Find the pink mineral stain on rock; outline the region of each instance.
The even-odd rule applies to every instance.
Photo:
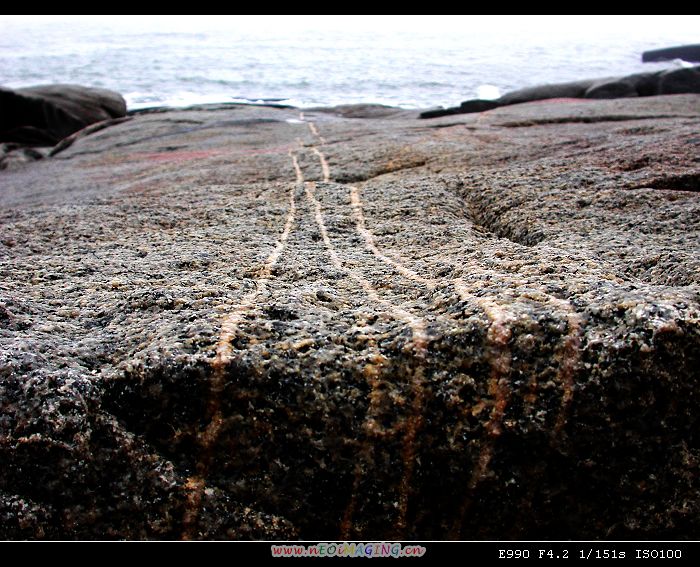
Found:
[[[213,150],[200,150],[178,151],[161,152],[153,153],[137,154],[138,157],[145,160],[161,162],[181,162],[208,158],[226,153],[225,150],[215,149]]]

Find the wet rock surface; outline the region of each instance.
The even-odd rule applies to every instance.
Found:
[[[368,539],[694,539],[700,527],[698,355],[700,351],[699,152],[700,96],[684,95],[641,99],[533,103],[424,122],[413,112],[367,107],[300,111],[287,108],[216,106],[143,114],[76,139],[49,158],[0,172],[0,530],[3,538]]]

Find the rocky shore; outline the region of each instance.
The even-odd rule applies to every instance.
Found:
[[[555,539],[696,539],[700,529],[700,390],[697,386],[700,351],[700,94],[608,100],[558,100],[509,105],[485,112],[418,121],[418,112],[369,105],[309,110],[227,105],[142,113],[74,137],[37,162],[11,161],[0,174],[0,537],[6,539]]]
[[[495,100],[472,99],[462,102],[459,107],[431,109],[420,114],[420,118],[432,118],[449,115],[480,112],[504,106],[528,102],[561,98],[610,99],[680,94],[700,94],[700,66],[689,66],[661,71],[641,73],[619,77],[596,78],[565,83],[549,84],[528,87],[507,93]]]

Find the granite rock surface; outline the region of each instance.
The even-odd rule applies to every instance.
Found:
[[[419,122],[418,113],[370,106],[306,110],[221,105],[143,114],[63,144],[49,158],[0,171],[0,538],[160,539],[696,539],[700,529],[700,387],[700,95],[679,95],[616,100],[539,102]]]

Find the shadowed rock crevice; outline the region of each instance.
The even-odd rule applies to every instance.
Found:
[[[546,235],[526,224],[519,226],[514,223],[509,223],[507,215],[507,210],[498,210],[492,206],[494,203],[483,202],[476,199],[471,199],[467,196],[469,204],[468,209],[475,224],[489,232],[500,238],[506,238],[514,243],[526,246],[534,246],[546,240]]]
[[[647,115],[643,116],[627,115],[589,116],[576,116],[557,118],[539,120],[519,121],[505,122],[498,124],[503,127],[510,128],[527,127],[545,125],[574,123],[591,124],[606,122],[616,122],[646,120],[659,120],[683,116],[665,114],[667,115]]]
[[[692,237],[698,227],[697,206],[692,196],[698,179],[694,173],[665,174],[660,176],[655,172],[666,167],[656,162],[642,163],[627,169],[644,182],[632,181],[628,187],[614,181],[604,169],[588,168],[577,172],[563,171],[559,160],[546,160],[541,166],[530,169],[528,175],[540,178],[537,185],[522,180],[511,180],[496,170],[490,180],[465,174],[457,181],[450,182],[451,190],[464,198],[474,222],[493,234],[524,246],[546,246],[558,248],[565,253],[605,262],[608,270],[623,278],[633,277],[652,284],[682,286],[698,283],[700,269]],[[659,200],[670,204],[670,208],[656,206]]]
[[[448,179],[446,184],[453,192],[464,200],[465,204],[464,210],[468,219],[474,224],[476,228],[491,234],[499,238],[505,238],[516,244],[527,246],[534,246],[546,240],[546,235],[535,227],[516,218],[513,222],[509,221],[509,209],[518,210],[523,203],[515,201],[509,201],[507,205],[500,204],[501,198],[497,191],[486,192],[468,185],[468,181]]]
[[[689,173],[685,174],[671,175],[653,179],[646,184],[635,188],[640,189],[648,188],[681,191],[689,191],[696,192],[700,191],[700,173]]]
[[[338,174],[334,175],[334,180],[340,183],[359,183],[371,180],[389,174],[417,169],[425,165],[428,161],[427,159],[419,156],[408,156],[400,155],[395,158],[391,158],[383,163],[375,164],[370,171],[351,174],[342,172]]]

